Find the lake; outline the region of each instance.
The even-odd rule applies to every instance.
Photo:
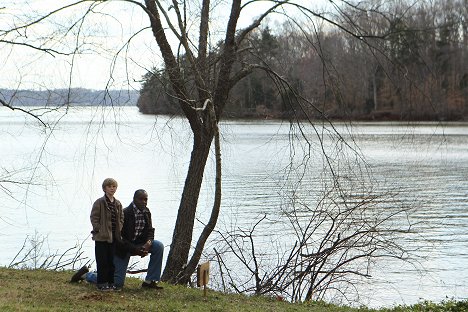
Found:
[[[415,303],[423,299],[438,301],[448,298],[468,298],[468,123],[398,123],[372,122],[348,124],[338,123],[334,125],[341,137],[335,134],[331,126],[301,129],[287,122],[231,120],[222,122],[223,191],[222,216],[218,223],[219,229],[248,228],[265,215],[271,220],[282,220],[284,211],[291,205],[290,192],[311,202],[330,180],[323,175],[329,162],[344,179],[354,169],[367,178],[364,188],[380,194],[396,191],[398,203],[414,207],[409,217],[417,235],[405,236],[401,241],[413,250],[419,263],[412,265],[386,260],[376,263],[372,279],[359,282],[360,297],[358,302],[373,307]],[[82,245],[83,256],[93,260],[93,243],[90,238],[89,212],[93,201],[102,195],[101,184],[104,178],[113,177],[120,183],[116,195],[125,207],[130,203],[134,191],[139,188],[147,189],[157,237],[169,247],[191,149],[190,129],[182,119],[139,114],[136,107],[107,108],[97,107],[80,107],[48,112],[41,117],[50,123],[50,130],[45,130],[37,120],[20,112],[13,112],[2,107],[0,111],[0,195],[2,214],[0,218],[0,265],[8,266],[25,242],[29,247],[27,238],[45,241],[37,254],[60,253],[76,244]],[[213,199],[214,158],[211,154],[206,171],[206,181],[202,188],[197,216],[202,222],[208,219]],[[265,222],[259,236],[268,237],[280,229],[278,222]],[[309,145],[302,145],[301,130],[310,138]],[[387,200],[385,208],[392,209],[393,202]],[[322,147],[330,157],[322,157]],[[287,242],[289,235],[282,235]]]

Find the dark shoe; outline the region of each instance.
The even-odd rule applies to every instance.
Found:
[[[143,282],[141,287],[144,288],[152,289],[156,289],[160,290],[164,288],[160,286],[159,286],[157,282],[153,281],[152,281],[149,283]]]
[[[70,281],[71,283],[75,283],[81,281],[79,280],[83,280],[83,277],[82,277],[85,273],[89,272],[89,270],[87,266],[84,266],[78,270],[72,277]]]
[[[106,284],[98,284],[97,286],[97,290],[99,291],[108,292],[113,291],[112,287]]]
[[[114,291],[118,292],[122,290],[122,287],[119,287],[115,285],[110,285],[109,288],[113,291]]]

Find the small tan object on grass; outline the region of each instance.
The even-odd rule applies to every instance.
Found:
[[[197,271],[197,287],[202,287],[203,285],[204,291],[204,297],[206,297],[206,286],[208,283],[209,279],[209,275],[210,263],[208,262],[206,262],[199,265],[198,264]]]

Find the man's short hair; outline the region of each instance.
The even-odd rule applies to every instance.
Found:
[[[135,199],[136,197],[142,194],[147,194],[147,192],[143,189],[139,189],[135,191],[134,196],[133,198]]]
[[[116,180],[112,178],[107,178],[103,181],[102,185],[102,189],[104,190],[106,186],[114,186],[118,187],[118,184]]]

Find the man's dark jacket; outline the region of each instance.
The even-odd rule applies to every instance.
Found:
[[[152,225],[152,220],[150,211],[146,206],[143,211],[145,222],[145,226],[141,234],[134,240],[133,239],[135,232],[135,217],[133,203],[124,209],[123,208],[124,220],[123,227],[121,231],[122,241],[118,243],[117,242],[116,255],[121,258],[125,257],[128,252],[131,255],[137,255],[141,247],[149,240],[154,241],[154,229]]]

